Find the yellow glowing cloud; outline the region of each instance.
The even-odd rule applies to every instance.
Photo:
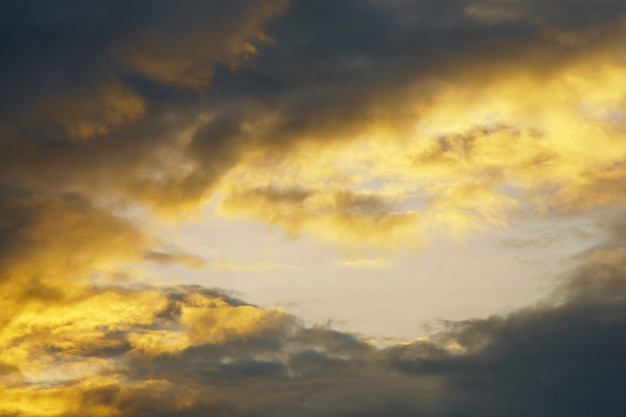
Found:
[[[88,287],[91,274],[98,271],[106,271],[121,262],[140,258],[141,247],[150,242],[134,226],[103,209],[98,209],[83,201],[71,198],[43,197],[29,197],[4,202],[0,208],[16,232],[12,237],[13,243],[0,259],[0,270],[2,274],[0,289],[4,295],[3,300],[7,313],[0,320],[4,326],[22,310],[32,305],[34,309],[50,304],[61,304],[66,300],[80,297]],[[6,332],[6,326],[0,332]]]
[[[182,306],[181,321],[189,330],[188,335],[192,343],[223,343],[232,339],[237,339],[269,329],[274,326],[281,313],[277,311],[265,310],[252,306],[233,306],[220,299],[211,299],[194,294],[189,300],[188,305]]]
[[[285,324],[283,312],[273,310],[264,310],[253,306],[232,304],[219,296],[209,294],[198,289],[111,288],[86,291],[78,298],[23,311],[0,331],[0,363],[4,371],[0,375],[0,385],[3,395],[0,405],[0,414],[49,416],[66,415],[116,415],[120,405],[108,400],[99,405],[82,403],[83,396],[98,390],[112,390],[116,395],[144,389],[150,380],[137,383],[128,382],[129,362],[179,356],[190,346],[225,343],[279,329]],[[190,404],[198,402],[190,398]]]
[[[119,390],[125,383],[127,361],[181,354],[191,345],[222,344],[281,327],[285,316],[282,312],[231,302],[217,294],[194,288],[151,288],[127,280],[119,287],[97,287],[92,279],[96,273],[118,271],[129,263],[154,258],[158,261],[189,261],[188,256],[155,252],[151,245],[155,243],[131,223],[76,197],[26,196],[3,200],[0,209],[4,221],[3,230],[12,245],[0,246],[2,304],[5,312],[0,328],[0,389],[3,393],[0,409],[1,415],[116,415],[112,404],[90,405],[81,404],[81,396],[87,391],[112,386]],[[263,264],[254,267],[276,267]]]
[[[414,99],[415,117],[411,121],[380,117],[378,121],[340,131],[332,141],[312,137],[316,131],[303,133],[305,139],[285,150],[252,148],[222,180],[218,213],[224,216],[249,217],[282,227],[291,235],[306,232],[340,244],[391,247],[419,243],[440,232],[458,239],[475,229],[506,226],[508,212],[522,202],[530,202],[536,210],[575,210],[612,202],[624,203],[624,193],[616,192],[620,179],[626,178],[626,89],[626,67],[602,54],[592,54],[586,59],[579,59],[544,78],[525,72],[525,68],[509,69],[501,76],[488,80],[463,79],[437,84],[430,100]],[[416,94],[426,88],[419,80],[414,87]],[[259,125],[255,135],[262,137],[267,126]],[[411,106],[410,97],[396,106]]]
[[[409,245],[418,243],[415,233],[418,215],[415,211],[394,212],[382,197],[372,193],[328,188],[322,188],[311,191],[285,190],[269,187],[231,193],[219,206],[219,214],[229,216],[248,216],[282,227],[292,236],[296,236],[302,231],[334,241],[339,245],[359,246],[373,244],[379,246],[389,243],[396,245]],[[239,182],[238,187],[243,183]]]
[[[36,390],[21,388],[15,388],[3,389],[3,398],[0,407],[0,411],[8,415],[27,416],[58,416],[71,413],[77,411],[71,404],[76,404],[77,396],[72,390],[57,388]]]

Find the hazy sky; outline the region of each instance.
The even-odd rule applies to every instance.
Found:
[[[498,417],[503,416],[623,416],[626,409],[626,25],[626,2],[619,0],[108,0],[0,0],[0,417],[223,416],[233,417],[352,416]]]

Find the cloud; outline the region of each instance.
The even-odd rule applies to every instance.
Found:
[[[244,5],[232,5],[224,6],[217,3],[188,2],[184,5],[161,5],[164,13],[174,13],[176,17],[160,15],[159,26],[153,25],[115,41],[111,47],[111,54],[123,69],[136,73],[163,84],[171,84],[178,87],[197,88],[210,86],[217,63],[228,65],[232,70],[237,68],[257,54],[256,43],[272,41],[264,33],[263,28],[267,21],[274,17],[285,8],[286,2],[281,0],[254,1]]]
[[[111,270],[118,263],[140,259],[140,247],[149,245],[149,240],[130,222],[113,215],[109,211],[95,207],[85,200],[75,196],[42,196],[25,194],[13,196],[3,195],[0,199],[0,216],[3,220],[0,229],[0,288],[3,294],[3,304],[7,309],[1,320],[4,326],[27,307],[59,303],[80,296],[89,285],[90,274]]]
[[[343,267],[357,269],[384,269],[393,268],[395,265],[388,259],[381,257],[375,258],[351,259],[345,259],[338,262],[339,265]]]
[[[41,104],[41,113],[43,118],[59,128],[56,132],[52,131],[52,136],[57,140],[84,141],[97,136],[105,135],[116,127],[136,120],[145,113],[145,101],[134,92],[125,88],[119,81],[109,81],[88,91],[72,90],[54,93],[52,96],[45,98]]]
[[[154,415],[293,416],[382,416],[621,415],[623,411],[626,296],[623,227],[618,222],[608,243],[588,251],[554,298],[507,315],[445,324],[439,334],[379,350],[361,337],[322,326],[309,326],[286,312],[252,305],[215,289],[189,286],[159,287],[135,280],[126,264],[146,261],[203,266],[201,257],[164,249],[131,217],[136,213],[179,219],[214,198],[219,216],[249,218],[282,228],[291,236],[307,233],[340,246],[383,249],[420,245],[439,233],[456,239],[486,227],[506,227],[509,211],[521,206],[538,213],[580,211],[600,206],[623,205],[625,69],[622,60],[625,5],[623,1],[571,2],[460,0],[432,1],[253,1],[242,3],[210,1],[43,2],[27,0],[0,4],[1,47],[0,151],[0,290],[3,315],[0,319],[0,414],[14,416]],[[254,271],[293,266],[221,259],[206,262],[207,268]],[[356,258],[352,265],[379,266],[384,261]],[[125,281],[101,281],[106,274],[129,276]]]
[[[226,78],[222,82],[232,95],[259,103],[238,120],[247,127],[238,136],[268,147],[255,149],[226,175],[220,193],[224,195],[222,215],[245,215],[286,229],[288,234],[323,234],[328,241],[370,242],[382,246],[406,245],[406,239],[393,234],[381,241],[378,234],[358,235],[366,227],[329,224],[318,225],[320,214],[313,201],[330,201],[340,193],[393,202],[395,214],[406,219],[396,230],[418,242],[443,234],[457,239],[487,227],[505,227],[510,211],[521,205],[540,212],[580,210],[623,201],[615,187],[621,177],[624,90],[614,88],[624,76],[624,68],[611,53],[623,37],[623,27],[615,15],[624,11],[616,2],[608,2],[596,13],[603,26],[587,23],[575,13],[592,13],[581,5],[571,12],[565,2],[558,2],[545,14],[537,2],[509,2],[506,13],[493,2],[449,2],[440,7],[430,2],[358,2],[340,6],[324,2],[313,5],[295,1],[276,34],[277,48],[267,48],[264,66],[244,70],[233,77],[244,85],[247,75],[261,77],[264,83],[243,92]],[[309,16],[324,16],[325,32],[315,32],[316,20]],[[343,205],[328,206],[329,215],[340,217]],[[282,38],[303,40],[289,43],[288,52],[280,48]],[[591,136],[598,145],[588,149]],[[562,19],[562,14],[571,15],[571,21]],[[364,22],[371,31],[361,31]]]
[[[560,304],[520,310],[507,317],[494,317],[484,320],[475,320],[452,324],[449,331],[442,333],[437,343],[423,342],[405,347],[389,348],[389,358],[396,368],[414,374],[444,374],[449,378],[445,388],[450,394],[451,405],[456,400],[457,414],[462,409],[468,415],[498,415],[504,412],[522,416],[533,408],[549,415],[584,415],[595,412],[605,415],[616,415],[623,406],[623,399],[613,394],[626,383],[620,375],[620,359],[621,329],[624,325],[623,270],[610,265],[592,264],[581,268],[561,290]],[[457,347],[457,351],[447,351],[439,346],[453,344]],[[593,357],[595,364],[586,362]]]
[[[282,270],[301,271],[304,269],[298,266],[267,261],[257,261],[251,262],[229,259],[215,259],[210,262],[210,269],[215,270],[235,271],[244,272],[263,272],[275,270]]]
[[[98,201],[115,200],[173,218],[188,214],[214,197],[221,200],[220,215],[246,217],[283,228],[293,237],[303,232],[340,245],[397,247],[420,244],[441,233],[456,239],[485,228],[506,226],[510,211],[522,203],[537,211],[566,211],[624,202],[618,186],[624,173],[623,121],[625,69],[618,57],[624,34],[622,3],[608,0],[591,8],[587,3],[520,1],[501,3],[489,1],[357,1],[349,3],[264,0],[225,6],[220,2],[149,3],[135,0],[125,5],[85,2],[72,8],[24,2],[3,6],[7,45],[0,52],[8,62],[0,74],[6,81],[0,113],[0,131],[3,150],[0,167],[4,184],[43,193],[76,192]]]
[[[283,312],[263,309],[203,287],[131,288],[99,288],[78,301],[48,306],[45,315],[23,316],[2,331],[3,394],[1,413],[15,416],[130,415],[141,413],[166,416],[225,415],[384,415],[467,416],[527,415],[530,411],[551,415],[619,415],[623,407],[623,335],[626,324],[625,260],[622,254],[620,263],[587,262],[571,274],[563,286],[546,302],[501,316],[456,322],[443,322],[441,331],[408,343],[394,343],[379,349],[357,336],[322,326],[306,328],[300,320]]]
[[[172,252],[150,251],[144,254],[144,259],[150,261],[160,264],[172,264],[170,263],[183,264],[194,269],[201,269],[205,267],[207,263],[205,259],[199,256],[182,252]]]
[[[7,43],[0,51],[7,64],[1,70],[2,77],[12,81],[5,83],[0,111],[0,139],[3,149],[2,166],[3,186],[27,188],[39,193],[76,192],[103,199],[118,198],[132,204],[139,203],[166,212],[168,207],[180,208],[204,198],[221,172],[207,167],[196,168],[183,147],[212,110],[204,104],[198,105],[199,93],[187,93],[188,88],[209,89],[216,66],[224,65],[234,70],[256,56],[256,44],[271,41],[264,33],[267,22],[284,11],[285,1],[257,1],[225,6],[220,2],[189,1],[174,5],[136,0],[126,4],[113,2],[104,6],[90,0],[77,5],[67,2],[53,6],[31,1],[3,5],[1,17]]]
[[[341,190],[283,190],[269,187],[260,189],[249,190],[239,193],[234,192],[220,204],[218,213],[226,216],[237,217],[249,216],[282,227],[293,237],[304,231],[322,238],[333,240],[340,245],[358,246],[372,244],[379,246],[389,245],[396,246],[416,244],[419,240],[416,236],[418,213],[412,211],[404,212],[394,211],[391,205],[381,196],[366,192],[352,192]]]
[[[409,342],[389,342],[381,349],[361,336],[334,330],[327,326],[305,326],[301,320],[283,311],[255,306],[217,290],[194,286],[155,287],[136,281],[94,285],[91,277],[100,271],[123,271],[125,261],[138,262],[148,254],[159,260],[154,241],[145,236],[139,227],[74,195],[53,197],[4,193],[0,255],[2,274],[3,305],[11,308],[0,330],[0,386],[3,393],[0,414],[22,416],[136,415],[142,413],[167,416],[222,415],[398,415],[523,415],[545,409],[545,415],[618,415],[623,408],[622,334],[626,323],[626,290],[623,222],[620,214],[606,226],[611,233],[606,243],[590,250],[550,300],[505,315],[457,322],[443,322],[438,333]]]
[[[286,270],[299,271],[303,269],[297,266],[266,261],[244,261],[224,258],[207,260],[199,256],[182,252],[147,251],[144,255],[144,260],[153,262],[164,265],[169,264],[182,264],[194,269],[203,269],[246,272],[263,272],[275,270]]]

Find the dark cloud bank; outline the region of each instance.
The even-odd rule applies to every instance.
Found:
[[[207,344],[188,349],[179,355],[154,358],[126,357],[129,382],[135,383],[149,378],[163,379],[173,384],[162,391],[114,386],[82,392],[81,400],[87,406],[99,403],[115,406],[122,415],[189,416],[212,414],[222,416],[352,416],[530,416],[618,416],[623,414],[626,404],[623,394],[626,384],[624,356],[626,321],[626,288],[622,267],[596,265],[582,269],[564,289],[567,293],[561,304],[527,309],[508,316],[448,324],[451,329],[435,336],[433,340],[376,350],[355,337],[323,328],[303,328],[287,318],[272,332],[218,346]],[[182,395],[193,398],[188,407],[171,409],[172,399]],[[168,295],[181,298],[191,289],[180,289]]]
[[[219,317],[191,325],[180,317],[185,306],[200,309],[207,318],[215,307],[197,300],[219,300],[227,308],[247,305],[218,291],[195,287],[90,286],[89,269],[105,248],[108,253],[143,246],[141,234],[102,203],[114,199],[171,211],[210,193],[214,183],[237,161],[246,147],[266,147],[280,153],[292,146],[303,131],[330,141],[362,123],[383,119],[396,123],[400,132],[406,127],[401,109],[388,110],[387,103],[404,101],[407,84],[416,87],[425,103],[436,82],[468,82],[479,87],[481,77],[523,71],[533,77],[548,77],[560,67],[619,46],[626,3],[619,1],[294,1],[201,2],[197,1],[7,1],[0,3],[0,79],[0,214],[0,288],[3,292],[1,326],[8,326],[28,303],[35,303],[44,316],[46,305],[71,304],[104,294],[113,294],[133,307],[143,292],[158,291],[167,305],[141,322],[128,321],[122,329],[98,328],[95,336],[63,353],[50,330],[49,342],[30,345],[26,362],[58,351],[58,364],[96,358],[114,365],[120,381],[91,388],[75,380],[35,382],[20,377],[21,362],[0,364],[0,381],[7,390],[72,392],[72,406],[63,417],[90,415],[105,410],[112,416],[587,416],[623,416],[626,408],[626,281],[622,229],[602,251],[610,257],[591,257],[570,273],[560,291],[544,304],[485,319],[446,323],[442,332],[410,344],[375,349],[364,338],[323,327],[305,328],[297,318],[281,313],[269,314],[256,331],[210,338],[210,326],[220,327]],[[197,332],[192,346],[154,356],[133,348],[132,333],[143,332]],[[278,121],[258,134],[240,126],[279,113]],[[26,414],[4,408],[0,390],[0,412],[7,416],[48,415],[46,408]],[[39,334],[27,331],[4,348],[26,344]],[[138,250],[137,256],[169,261],[174,255]],[[185,126],[197,126],[182,142],[178,131]]]

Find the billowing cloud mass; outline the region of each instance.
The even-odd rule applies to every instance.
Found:
[[[5,37],[3,103],[0,113],[3,149],[1,164],[3,183],[47,193],[61,190],[86,194],[98,200],[121,199],[161,214],[177,216],[213,198],[219,198],[220,215],[252,218],[284,229],[291,235],[310,233],[339,244],[389,246],[420,244],[437,233],[459,238],[476,229],[505,226],[509,212],[524,202],[539,211],[567,211],[624,201],[619,186],[624,164],[624,124],[623,7],[620,1],[570,2],[511,1],[506,3],[485,1],[407,2],[361,1],[284,2],[267,0],[224,5],[219,2],[113,2],[105,7],[94,2],[42,4],[35,2],[9,2],[1,7]]]
[[[624,215],[626,168],[626,3],[620,0],[505,0],[329,0],[173,1],[10,0],[0,3],[0,243],[0,415],[13,417],[130,416],[589,416],[622,416],[626,408],[626,264]],[[380,345],[368,337],[311,325],[281,309],[256,306],[218,289],[187,285],[166,285],[150,278],[145,265],[181,264],[218,273],[225,270],[245,272],[302,271],[299,265],[264,261],[245,261],[180,250],[159,238],[152,226],[193,216],[210,205],[218,218],[250,220],[281,229],[290,238],[307,235],[348,252],[339,269],[396,269],[388,254],[425,245],[432,239],[461,239],[479,230],[506,226],[512,214],[561,217],[603,209],[612,214],[607,242],[584,252],[557,291],[541,304],[486,318],[442,323],[439,330],[411,342]]]

